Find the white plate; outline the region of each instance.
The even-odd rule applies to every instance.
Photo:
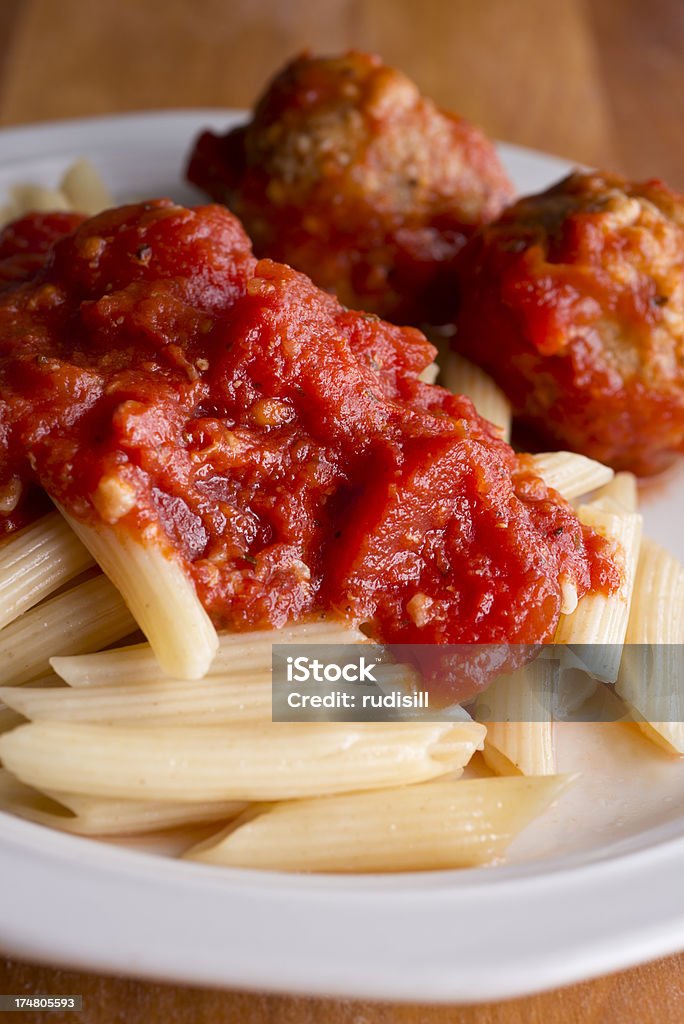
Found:
[[[314,877],[220,869],[172,860],[158,843],[141,850],[65,836],[0,813],[0,945],[7,954],[95,970],[220,986],[423,1002],[488,1000],[514,996],[600,974],[684,948],[684,888],[680,882],[684,847],[684,764],[669,760],[636,734],[601,726],[565,725],[560,731],[560,769],[583,768],[583,778],[553,810],[529,828],[514,844],[506,867],[397,876]],[[235,113],[209,110],[104,118],[14,129],[1,133],[0,195],[9,184],[26,179],[53,186],[71,159],[84,154],[93,160],[118,199],[167,194],[186,202],[199,196],[181,180],[188,147],[200,127],[225,128]],[[678,524],[684,495],[683,467],[645,491],[647,532],[684,558],[684,533]],[[565,161],[504,145],[500,152],[521,192],[544,187],[569,169]]]

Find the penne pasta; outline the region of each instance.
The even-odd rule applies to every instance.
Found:
[[[680,563],[659,545],[646,538],[642,543],[637,567],[635,591],[628,624],[625,651],[615,691],[629,706],[635,719],[648,737],[671,753],[684,754],[684,652],[681,646],[684,635],[684,572]]]
[[[9,189],[9,203],[0,208],[0,226],[30,212],[76,211],[91,217],[113,205],[113,199],[98,172],[88,159],[80,159],[68,167],[58,187],[51,188],[31,183],[17,184]]]
[[[331,645],[368,643],[367,638],[355,627],[343,620],[327,619],[288,627],[275,631],[256,631],[219,634],[219,648],[208,670],[208,676],[245,673],[254,674],[269,672],[272,664],[272,644],[320,644]],[[104,686],[125,681],[151,683],[170,679],[161,668],[148,644],[137,644],[132,646],[79,657],[56,657],[50,660],[54,671],[72,687]]]
[[[198,679],[205,675],[218,648],[217,632],[198,598],[193,584],[178,562],[168,557],[153,542],[144,546],[122,532],[109,527],[96,528],[77,520],[60,510],[73,529],[121,594],[139,627],[146,636],[160,666],[167,675],[190,679]]]
[[[59,514],[55,511],[12,535],[0,545],[0,629],[94,564],[90,554]]]
[[[0,688],[0,699],[10,708],[33,721],[53,721],[103,723],[132,726],[220,724],[234,722],[266,721],[271,719],[272,687],[270,674],[234,678],[208,677],[202,680],[168,680],[151,683],[127,683],[82,689],[66,687],[46,690],[22,687]]]
[[[599,683],[580,668],[564,667],[559,673],[552,701],[552,714],[555,721],[572,719],[586,702],[596,693]]]
[[[32,722],[0,737],[0,757],[8,769],[23,782],[43,790],[71,792],[97,797],[182,802],[198,802],[239,800],[256,801],[287,799],[419,782],[462,769],[483,742],[485,729],[473,721],[452,723],[279,724],[179,727],[175,728],[103,726],[54,722]]]
[[[171,680],[137,683],[126,683],[80,689],[65,687],[43,689],[22,687],[0,687],[0,701],[32,721],[55,721],[105,723],[130,726],[171,725],[211,725],[270,721],[272,716],[273,686],[270,672],[248,675],[209,676],[201,681]],[[412,670],[403,666],[386,665],[376,668],[377,683],[382,688],[387,682],[387,689],[401,686],[403,681],[413,678]]]
[[[89,160],[81,159],[72,164],[65,173],[60,184],[60,190],[72,209],[90,216],[97,214],[113,205],[113,198],[95,168]]]
[[[163,803],[140,801],[100,800],[73,794],[52,793],[44,794],[21,783],[6,771],[0,770],[0,804],[19,816],[45,826],[84,836],[109,837],[138,835],[192,825],[230,820],[245,810],[247,805],[239,802],[225,802],[201,804]]]
[[[514,836],[557,798],[568,784],[568,776],[495,778],[463,781],[437,781],[415,786],[289,802],[250,809],[223,832],[188,851],[185,858],[217,865],[287,871],[352,872],[431,870],[474,866],[498,860]]]
[[[538,658],[514,673],[499,676],[479,696],[475,704],[474,717],[485,724],[487,728],[484,751],[484,759],[490,769],[498,774],[548,775],[556,773],[556,758],[553,722],[551,716],[551,704],[558,672],[556,664],[550,660]]]
[[[611,468],[585,456],[570,452],[561,451],[545,453],[530,456],[537,474],[543,479],[547,486],[554,489],[569,501],[577,497],[588,493],[607,484],[613,479],[614,473]]]
[[[595,493],[592,503],[609,511],[622,512],[636,512],[638,508],[638,494],[636,477],[632,473],[620,472],[606,485],[602,487]]]
[[[17,619],[0,632],[0,682],[6,686],[23,684],[49,671],[49,658],[55,654],[79,654],[98,649],[131,634],[136,629],[136,624],[119,594],[106,577],[100,575],[36,606]]]
[[[72,207],[68,200],[59,189],[54,189],[32,184],[13,185],[9,190],[15,217],[19,217],[26,213],[34,212],[70,211]]]
[[[579,667],[602,681],[616,682],[628,622],[630,603],[632,598],[641,534],[642,519],[639,514],[626,511],[615,511],[606,507],[604,502],[613,500],[605,497],[596,502],[580,506],[577,511],[581,521],[617,543],[623,551],[623,579],[618,591],[611,595],[596,592],[586,595],[571,614],[561,616],[554,643],[566,645],[563,662],[566,667]]]
[[[490,377],[478,367],[454,352],[448,350],[444,353],[441,371],[441,384],[450,391],[468,396],[480,415],[494,424],[500,429],[502,437],[506,440],[510,439],[511,423],[511,407],[506,397]]]
[[[430,364],[420,373],[419,378],[422,382],[429,384],[435,384],[440,374],[440,368],[437,362],[434,362]]]

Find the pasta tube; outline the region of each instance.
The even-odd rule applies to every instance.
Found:
[[[638,511],[638,494],[636,478],[631,472],[620,472],[606,485],[602,487],[595,493],[592,505],[619,513]]]
[[[59,514],[55,511],[12,535],[0,545],[0,629],[94,564],[90,554]]]
[[[468,396],[479,414],[499,428],[504,439],[509,441],[511,428],[511,407],[505,395],[485,372],[459,355],[451,351],[446,351],[443,357],[441,372],[441,384],[451,392]]]
[[[604,502],[608,499],[604,499],[580,506],[577,511],[582,522],[619,544],[623,554],[623,576],[620,588],[616,593],[609,595],[598,592],[585,595],[571,614],[561,616],[554,643],[568,645],[563,662],[569,667],[580,667],[598,679],[613,683],[617,678],[627,626],[634,584],[641,534],[642,519],[638,513],[606,509]]]
[[[182,802],[277,800],[419,782],[461,769],[483,743],[485,728],[474,722],[443,723],[279,724],[182,727],[163,729],[156,727],[133,728],[37,721],[0,736],[0,755],[6,767],[22,781],[37,788],[108,798]]]
[[[217,633],[195,591],[193,584],[178,562],[166,556],[161,549],[153,544],[141,544],[121,531],[106,527],[96,528],[75,519],[60,509],[72,528],[122,595],[139,627],[145,634],[160,666],[167,675],[190,679],[198,679],[205,675],[218,648]]]
[[[34,721],[55,721],[105,723],[131,726],[156,725],[208,725],[271,721],[273,689],[271,674],[266,672],[252,675],[209,676],[201,681],[171,680],[113,685],[76,689],[65,687],[44,689],[8,687],[0,689],[0,699],[11,708]],[[376,680],[382,688],[385,680],[394,688],[414,676],[411,670],[402,666],[384,665],[376,669]]]
[[[106,577],[100,575],[44,602],[27,612],[0,632],[0,682],[7,686],[22,684],[49,671],[49,658],[55,654],[78,654],[98,649],[131,634],[136,628],[135,622],[119,594]]]
[[[556,757],[554,737],[554,725],[551,719],[551,703],[557,675],[557,666],[551,660],[539,658],[512,674],[498,676],[488,688],[479,695],[475,705],[475,718],[487,725],[484,753],[484,758],[489,768],[498,774],[549,775],[556,773]]]
[[[114,205],[112,197],[97,171],[90,161],[82,159],[77,161],[68,168],[61,181],[60,190],[73,210],[92,216]]]
[[[586,494],[610,482],[615,474],[611,468],[585,456],[570,452],[563,451],[537,454],[531,457],[537,475],[543,479],[547,486],[554,489],[569,501],[576,497]]]
[[[625,651],[615,692],[629,705],[635,719],[648,737],[672,753],[684,754],[684,653],[681,646],[684,632],[684,574],[681,564],[659,545],[646,538],[642,542],[636,576],[635,592],[630,612]]]
[[[10,203],[0,208],[0,226],[14,219],[31,212],[75,211],[92,216],[113,205],[113,199],[99,174],[90,161],[81,158],[66,169],[58,188],[51,188],[31,183],[17,184],[9,189]]]
[[[272,687],[270,674],[240,678],[208,677],[203,680],[174,680],[113,685],[81,689],[67,687],[44,689],[17,687],[0,688],[0,700],[32,721],[52,721],[105,723],[130,726],[219,724],[233,722],[266,721],[271,719]]]
[[[599,685],[597,681],[581,669],[570,667],[564,667],[560,673],[554,692],[552,704],[552,713],[555,720],[565,720],[572,719],[583,705],[595,694]]]
[[[329,619],[292,626],[274,631],[256,631],[240,633],[226,633],[219,635],[219,648],[207,672],[210,676],[266,673],[272,668],[272,644],[322,644],[329,645],[367,643],[367,639],[359,630],[343,620]],[[125,681],[148,683],[168,680],[168,675],[161,669],[149,644],[137,644],[129,647],[77,657],[56,657],[50,660],[54,671],[73,687],[104,686]]]
[[[13,207],[17,217],[29,212],[39,212],[68,211],[72,209],[71,204],[59,189],[53,189],[33,184],[14,185],[9,191]]]
[[[45,795],[21,783],[7,772],[0,770],[0,805],[19,816],[45,826],[80,835],[106,837],[126,836],[148,833],[196,824],[227,821],[244,811],[247,805],[237,802],[228,802],[187,804],[161,803],[142,801],[101,800],[71,794],[53,793]]]
[[[419,375],[420,380],[429,384],[435,384],[440,374],[440,368],[437,362],[433,362],[426,367]]]
[[[568,776],[548,776],[429,782],[415,786],[289,802],[250,809],[223,832],[188,851],[187,859],[220,865],[288,871],[353,872],[431,870],[474,866],[499,860],[512,838],[556,799],[568,783]]]

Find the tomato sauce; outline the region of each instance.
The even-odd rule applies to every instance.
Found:
[[[70,212],[54,212],[52,213],[35,213],[24,216],[10,223],[0,234],[0,291],[32,278],[42,267],[52,246],[56,241],[75,230],[85,219],[81,214]]]
[[[579,524],[572,508],[544,485],[465,399],[418,378],[435,351],[420,332],[346,310],[303,275],[268,260],[256,261],[238,220],[218,205],[188,210],[164,199],[105,212],[56,243],[33,279],[0,295],[0,496],[20,482],[19,500],[0,519],[6,534],[35,515],[30,494],[44,490],[83,521],[112,525],[181,559],[215,624],[232,628],[276,626],[325,610],[366,623],[369,633],[380,640],[425,643],[535,643],[551,639],[560,611],[560,574],[575,582],[580,596],[591,589],[613,590],[621,574],[610,544]]]

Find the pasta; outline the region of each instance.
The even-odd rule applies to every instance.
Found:
[[[262,724],[168,728],[107,726],[51,722],[32,722],[0,737],[0,755],[6,767],[22,781],[37,788],[79,793],[96,797],[201,802],[224,800],[260,801],[295,798],[418,782],[461,769],[483,743],[485,728],[473,721],[453,723],[308,724]]]
[[[611,481],[598,490],[594,496],[594,504],[599,503],[608,510],[634,513],[638,510],[636,477],[632,473],[622,472],[615,475]]]
[[[0,629],[56,590],[76,577],[94,564],[90,554],[57,512],[40,519],[12,535],[0,545]]]
[[[241,813],[246,807],[245,803],[231,802],[180,804],[164,802],[95,799],[80,795],[45,791],[45,795],[21,783],[7,772],[0,769],[0,802],[18,816],[45,826],[84,836],[131,836],[196,824],[227,821]]]
[[[453,352],[449,351],[444,355],[441,371],[441,384],[452,392],[468,395],[479,414],[500,428],[502,437],[506,440],[510,439],[511,421],[511,407],[503,393],[481,369]]]
[[[222,724],[237,720],[241,722],[266,721],[271,717],[272,689],[270,674],[245,677],[244,681],[211,676],[198,685],[197,681],[173,680],[138,684],[126,682],[116,685],[79,690],[63,688],[45,690],[9,687],[0,688],[0,700],[33,721],[61,721],[131,725],[181,725]]]
[[[598,679],[611,683],[616,681],[626,632],[640,542],[642,521],[639,514],[625,510],[608,493],[594,502],[578,507],[580,521],[615,541],[623,551],[623,580],[619,591],[609,597],[599,592],[584,597],[572,614],[562,616],[555,637],[556,644],[567,644],[566,662],[569,666],[583,668]]]
[[[480,695],[475,705],[475,717],[486,724],[487,730],[483,757],[490,769],[498,774],[551,775],[556,772],[556,759],[551,705],[557,671],[553,662],[544,658],[537,659],[511,675],[501,675]]]
[[[62,194],[70,204],[71,209],[92,216],[113,205],[112,196],[94,167],[88,160],[82,159],[77,161],[68,168],[63,177],[60,186],[60,190]]]
[[[94,215],[113,205],[112,197],[94,166],[87,159],[81,159],[69,166],[57,188],[49,188],[33,184],[18,184],[9,189],[9,202],[0,208],[0,227],[10,221],[31,212],[75,211],[88,215]]]
[[[548,486],[557,491],[568,501],[595,490],[610,482],[614,475],[613,470],[596,461],[572,452],[551,452],[531,456],[535,470]]]
[[[63,513],[67,521],[124,598],[137,624],[147,637],[159,665],[169,675],[189,679],[197,679],[205,675],[218,648],[217,634],[195,591],[193,584],[181,567],[153,544],[144,545],[111,528],[96,529]],[[178,622],[183,622],[183,629],[178,629]]]
[[[436,383],[440,373],[440,368],[437,362],[433,362],[426,367],[420,374],[420,379],[425,383],[432,384]]]
[[[70,202],[63,194],[60,189],[52,189],[30,184],[13,186],[10,190],[11,203],[10,208],[15,216],[19,216],[25,212],[33,211],[40,212],[67,211],[72,208]]]
[[[272,660],[272,644],[300,644],[335,645],[368,642],[366,637],[356,628],[342,620],[326,619],[301,624],[276,631],[260,631],[248,633],[220,634],[218,650],[208,670],[208,677],[230,673],[258,674],[270,671]],[[124,679],[134,682],[150,684],[169,680],[168,674],[161,668],[149,644],[136,644],[131,646],[78,657],[56,657],[51,659],[51,667],[72,687],[104,686],[117,683]]]
[[[25,683],[48,671],[50,657],[57,654],[72,655],[99,649],[127,636],[136,630],[136,623],[118,592],[105,576],[100,575],[38,605],[17,619],[0,632],[0,664],[2,668],[2,682],[6,685],[17,685]]]
[[[625,651],[616,690],[632,710],[632,714],[648,737],[668,750],[684,754],[684,662],[681,645],[684,638],[684,571],[680,563],[661,547],[645,538],[641,546],[636,575],[635,592],[628,625]]]
[[[551,708],[553,718],[558,721],[572,719],[582,707],[597,691],[599,684],[596,679],[590,676],[582,669],[564,666],[560,671],[554,690]]]
[[[6,687],[0,689],[0,699],[16,711],[33,720],[105,723],[124,725],[208,725],[267,721],[271,719],[273,688],[270,672],[245,674],[210,675],[201,682],[180,680],[135,683],[127,681],[117,684],[76,690],[64,687],[47,689]],[[411,670],[400,666],[381,666],[375,670],[379,687],[394,687],[413,676]]]
[[[502,778],[460,781],[440,781],[367,793],[297,801],[250,809],[225,831],[188,851],[187,858],[212,864],[286,871],[402,871],[440,869],[473,866],[499,859],[512,838],[562,792],[569,780],[565,776],[549,776],[541,778]]]

